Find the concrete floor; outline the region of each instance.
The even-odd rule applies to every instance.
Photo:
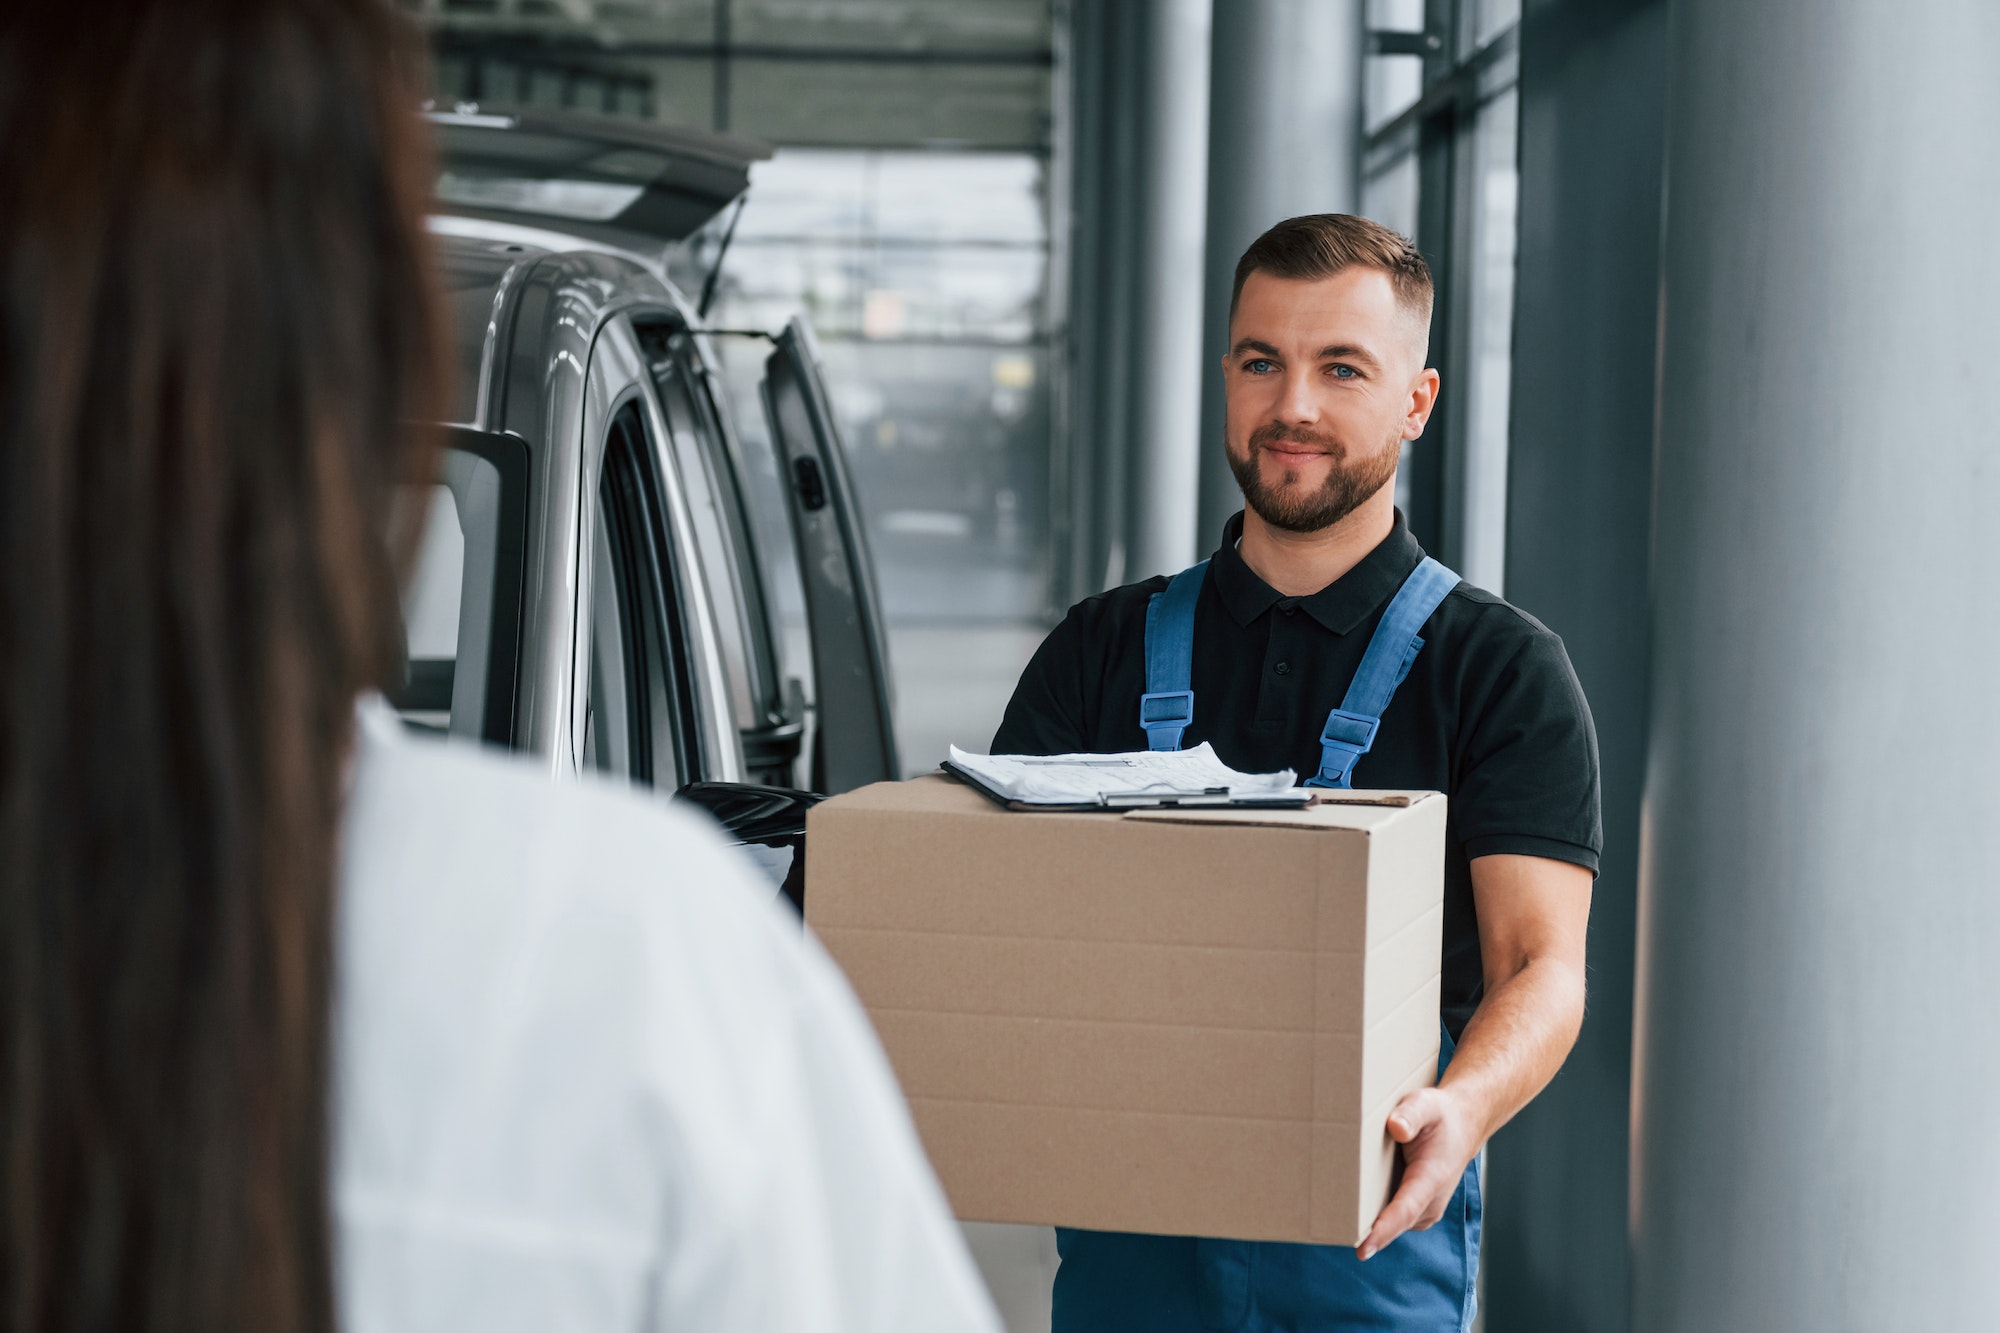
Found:
[[[1054,1232],[1052,1228],[981,1223],[961,1223],[965,1238],[1009,1333],[1049,1333],[1051,1322],[1051,1289],[1058,1263]]]

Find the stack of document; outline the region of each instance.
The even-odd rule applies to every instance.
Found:
[[[1048,756],[978,755],[953,746],[945,769],[1002,803],[1018,807],[1116,809],[1182,805],[1305,805],[1314,798],[1309,790],[1295,786],[1294,770],[1263,774],[1244,774],[1220,762],[1207,742],[1189,750]]]

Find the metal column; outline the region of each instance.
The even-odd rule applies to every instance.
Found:
[[[1223,453],[1223,399],[1219,363],[1226,349],[1228,308],[1236,261],[1255,237],[1283,218],[1309,213],[1354,211],[1357,206],[1362,94],[1363,18],[1361,0],[1216,0],[1210,60],[1206,251],[1201,364],[1200,495],[1198,545],[1205,553],[1242,497]]]
[[[1131,239],[1137,289],[1131,317],[1134,352],[1129,473],[1132,525],[1124,580],[1177,572],[1195,560],[1202,299],[1198,275],[1202,265],[1208,105],[1209,0],[1155,0],[1141,7],[1144,60],[1137,150],[1139,214]]]
[[[1067,456],[1071,488],[1072,600],[1117,583],[1183,568],[1194,559],[1204,190],[1207,134],[1208,0],[1163,0],[1145,5],[1078,0],[1071,9],[1070,87],[1074,120],[1071,306],[1068,336],[1071,410]]]
[[[1521,32],[1520,206],[1514,341],[1506,595],[1562,635],[1592,710],[1600,749],[1605,848],[1589,923],[1589,1011],[1578,1041],[1556,1081],[1495,1138],[1490,1150],[1484,1257],[1486,1333],[1622,1333],[1629,1328],[1628,1145],[1639,825],[1648,707],[1648,575],[1667,54],[1667,0],[1544,0],[1530,5]]]
[[[1136,60],[1131,35],[1136,9],[1111,7],[1100,0],[1077,0],[1069,9],[1069,40],[1065,82],[1071,119],[1069,216],[1056,222],[1069,228],[1068,311],[1062,372],[1068,411],[1058,426],[1057,454],[1067,482],[1068,584],[1059,593],[1065,606],[1121,580],[1125,563],[1129,394],[1131,266],[1123,260],[1122,238],[1130,235],[1134,218],[1132,169]]]
[[[1635,1327],[1643,1333],[1993,1328],[1992,1256],[2000,1250],[2000,1057],[1994,977],[2000,952],[2000,537],[2000,474],[1993,421],[2000,358],[2000,254],[1991,226],[2000,203],[1998,7],[1975,0],[1674,0],[1654,561],[1653,705],[1643,827],[1634,1129]]]

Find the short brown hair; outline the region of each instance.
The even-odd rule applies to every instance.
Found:
[[[1250,245],[1236,265],[1230,308],[1232,320],[1244,284],[1251,272],[1265,272],[1288,280],[1324,279],[1353,266],[1386,272],[1399,303],[1428,327],[1433,303],[1433,283],[1429,267],[1414,245],[1401,234],[1367,218],[1345,214],[1314,214],[1289,218],[1271,227]]]

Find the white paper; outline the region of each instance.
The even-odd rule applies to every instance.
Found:
[[[1232,769],[1218,760],[1208,742],[1189,750],[1065,755],[1050,757],[972,754],[952,745],[951,761],[1009,799],[1030,804],[1095,804],[1104,798],[1137,795],[1180,796],[1225,793],[1231,797],[1274,795],[1293,789],[1296,773],[1289,769],[1267,774],[1247,774]]]

